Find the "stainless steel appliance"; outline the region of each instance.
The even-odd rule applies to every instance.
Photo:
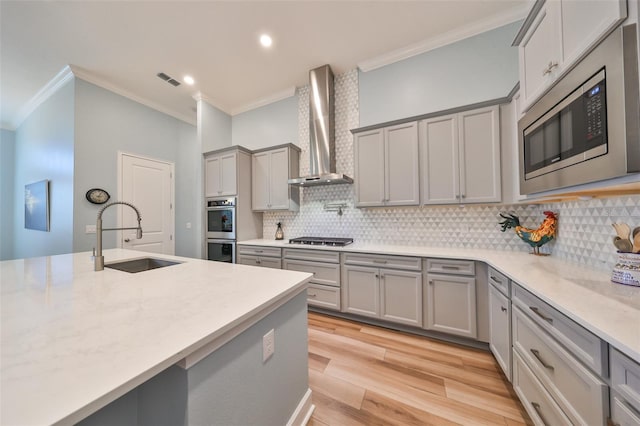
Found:
[[[334,76],[329,64],[309,71],[310,88],[309,101],[309,129],[310,176],[295,178],[288,181],[289,185],[302,186],[311,186],[335,184],[353,183],[353,179],[343,174],[336,173],[335,142],[335,120],[334,113],[335,109],[334,96]]]
[[[207,198],[206,203],[206,256],[207,260],[235,263],[236,241],[236,198]]]
[[[290,245],[291,244],[320,245],[329,246],[345,246],[354,242],[352,238],[323,237],[300,237],[298,238],[294,238],[289,240]]]
[[[207,239],[206,243],[207,259],[213,261],[217,261],[231,263],[236,263],[236,240],[212,239]]]
[[[533,106],[518,123],[520,174],[520,189],[523,195],[623,176],[632,173],[640,172],[640,130],[638,119],[640,113],[638,81],[638,59],[636,24],[617,29],[610,35]]]
[[[236,240],[236,198],[210,198],[206,200],[206,237],[209,239],[227,239]]]

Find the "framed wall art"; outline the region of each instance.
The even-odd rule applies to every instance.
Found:
[[[49,180],[43,180],[41,181],[25,185],[25,228],[28,229],[43,231],[49,231]]]

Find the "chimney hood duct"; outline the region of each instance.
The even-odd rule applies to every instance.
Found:
[[[329,64],[309,71],[310,83],[309,104],[310,102],[309,118],[310,126],[309,130],[310,138],[309,142],[310,160],[310,176],[302,177],[288,180],[288,184],[302,187],[333,184],[353,183],[353,179],[345,175],[336,173],[335,159],[334,76]]]

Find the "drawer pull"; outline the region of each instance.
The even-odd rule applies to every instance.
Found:
[[[531,402],[531,404],[537,414],[544,425],[547,426],[549,425],[542,414],[540,404],[539,404],[535,402]]]
[[[256,264],[261,264],[261,260],[260,259],[256,259]]]
[[[622,398],[624,398],[623,404],[639,417],[640,417],[640,412],[636,407],[627,401],[629,400],[634,401],[639,404],[640,402],[636,396],[637,392],[631,388],[632,387],[626,384],[617,385],[617,389],[621,395]]]
[[[548,364],[542,359],[538,350],[534,349],[530,349],[531,352],[540,363],[542,366],[549,370],[554,371],[554,367],[552,365]]]
[[[551,324],[553,323],[553,319],[548,317],[541,313],[537,307],[529,306],[530,310],[532,311],[538,316],[547,322]]]
[[[375,278],[379,278],[380,277],[379,274],[375,274]]]
[[[454,270],[458,270],[460,268],[457,266],[452,266],[446,265],[442,265],[442,269]]]
[[[308,296],[311,297],[317,297],[317,294],[313,293],[308,293]]]
[[[375,260],[374,258],[373,263],[382,264],[386,264],[387,262],[387,260]]]
[[[263,253],[263,250],[255,250],[256,253]]]
[[[503,312],[507,312],[507,308],[506,308],[502,306],[501,307],[501,311]]]
[[[496,277],[492,275],[491,274],[490,279],[493,281],[499,284],[502,284],[502,281],[496,278]]]

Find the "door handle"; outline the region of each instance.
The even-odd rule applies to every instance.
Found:
[[[130,240],[129,238],[125,238],[124,241],[125,242],[127,243],[131,241]]]

